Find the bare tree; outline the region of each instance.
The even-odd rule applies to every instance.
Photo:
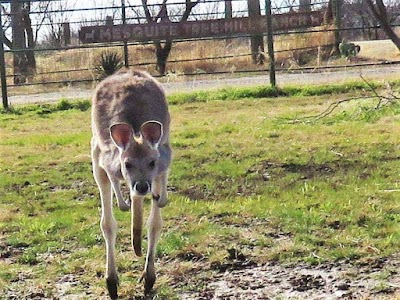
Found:
[[[166,42],[156,41],[153,42],[155,49],[157,62],[156,63],[156,69],[158,70],[159,74],[164,75],[166,72],[166,66],[167,60],[172,49],[173,40],[168,39],[164,41]],[[149,6],[147,0],[142,0],[142,3],[147,23],[154,23],[171,22],[168,11],[167,6],[167,0],[163,0],[161,5],[160,10],[157,15],[153,17],[150,11]],[[191,14],[192,10],[201,0],[197,0],[193,2],[190,0],[185,0],[185,8],[182,14],[182,16],[179,22],[186,22]]]
[[[32,17],[34,24],[35,22],[34,30],[35,28],[34,36],[34,40],[35,46],[36,46],[39,36],[39,32],[46,19],[46,14],[44,13],[38,13],[33,16]],[[41,1],[35,2],[35,8],[30,10],[32,11],[35,10],[39,12],[45,12],[49,11],[51,2],[51,0],[47,0],[49,1]]]
[[[1,6],[2,14],[6,17],[5,21],[2,25],[5,30],[11,27],[11,36],[4,36],[4,42],[7,47],[13,51],[13,59],[14,81],[15,84],[23,84],[36,73],[36,62],[34,50],[39,35],[39,31],[43,24],[44,20],[43,16],[40,14],[36,14],[36,19],[34,19],[34,25],[32,25],[31,13],[36,10],[39,11],[45,11],[48,9],[50,1],[38,1],[32,2],[29,0],[13,0],[8,4],[2,4]]]
[[[392,41],[400,51],[400,37],[396,35],[396,34],[391,26],[390,19],[387,12],[385,5],[382,0],[365,0],[369,8],[373,14],[374,16],[379,22],[383,30],[388,37],[388,38],[392,40]]]
[[[68,21],[70,18],[67,8],[75,7],[76,1],[71,4],[68,0],[62,1],[52,2],[44,13],[44,17],[48,22],[48,26],[49,30],[45,35],[46,43],[52,46],[57,47],[65,46],[68,42],[66,41],[70,35],[70,32],[67,32],[69,29]],[[53,13],[56,11],[58,13]]]

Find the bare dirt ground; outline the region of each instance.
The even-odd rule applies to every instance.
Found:
[[[399,78],[400,74],[400,64],[390,64],[392,65],[378,66],[351,67],[342,69],[322,70],[316,69],[306,73],[278,73],[276,77],[278,86],[293,85],[303,85],[301,84],[311,85],[337,83],[343,83],[348,81],[360,79],[360,75],[368,80],[385,80]],[[237,87],[253,86],[269,84],[269,74],[235,78],[217,77],[206,80],[201,80],[195,79],[184,81],[178,81],[180,78],[170,78],[162,84],[167,94],[179,92],[187,92],[199,90],[209,90],[222,88]],[[68,87],[55,92],[24,95],[9,95],[9,103],[12,105],[35,103],[55,102],[61,99],[87,99],[91,97],[93,90],[73,87]]]
[[[263,265],[257,265],[241,253],[237,253],[225,263],[211,266],[203,261],[193,262],[193,269],[179,275],[172,269],[167,277],[172,277],[171,284],[178,298],[184,300],[303,300],[338,300],[343,299],[350,300],[354,299],[365,300],[396,300],[400,299],[400,256],[386,257],[354,263],[350,260],[325,263],[313,266],[303,263],[288,265],[284,265],[274,262]],[[105,285],[102,294],[92,293],[90,283],[82,283],[79,279],[79,274],[68,274],[61,276],[51,287],[29,286],[29,279],[31,274],[20,273],[18,279],[20,284],[8,290],[6,294],[0,295],[0,299],[16,300],[29,299],[87,300],[91,299],[108,300]],[[131,291],[137,295],[122,299],[141,300],[166,299],[162,296],[158,296],[156,291],[147,297],[140,296],[140,291]],[[79,293],[72,291],[83,284],[88,291]],[[213,272],[211,276],[199,276],[204,271],[211,268]],[[171,264],[171,261],[160,260],[160,264]]]
[[[263,299],[310,299],[314,300],[321,299],[400,299],[400,276],[399,272],[400,260],[399,257],[383,258],[353,265],[351,261],[337,262],[315,266],[301,264],[289,266],[272,263],[263,266],[241,267],[237,259],[228,270],[219,273],[205,283],[205,288],[200,292],[190,292],[182,294],[182,299],[195,300],[226,299],[240,299],[244,300]],[[249,261],[241,261],[245,266]]]

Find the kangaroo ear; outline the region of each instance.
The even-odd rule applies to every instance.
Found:
[[[126,150],[130,143],[133,137],[134,131],[132,127],[129,124],[125,123],[119,123],[112,125],[110,128],[110,135],[115,144],[122,150]]]
[[[141,125],[140,131],[143,138],[148,142],[149,142],[152,147],[156,148],[162,137],[163,133],[163,126],[160,122],[156,121],[148,121]]]

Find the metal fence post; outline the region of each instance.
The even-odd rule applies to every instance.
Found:
[[[4,31],[2,23],[2,11],[0,11],[0,71],[1,83],[2,101],[4,109],[8,109],[9,106],[8,101],[7,89],[6,74],[6,70],[4,52]]]
[[[129,66],[129,62],[128,47],[127,42],[125,39],[123,48],[124,50],[124,64],[127,69]],[[125,24],[126,24],[126,11],[125,0],[121,0],[122,16],[122,23]]]
[[[273,38],[272,25],[272,17],[271,4],[271,0],[265,0],[265,9],[267,25],[267,41],[268,45],[269,65],[269,73],[270,83],[272,87],[276,87],[275,63],[274,50]]]

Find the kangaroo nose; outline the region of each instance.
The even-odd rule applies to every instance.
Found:
[[[146,181],[139,181],[135,183],[134,188],[138,194],[143,195],[147,194],[149,192],[150,188],[150,186],[148,182]]]

